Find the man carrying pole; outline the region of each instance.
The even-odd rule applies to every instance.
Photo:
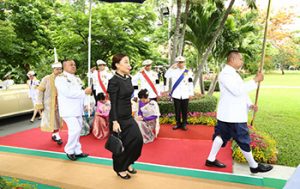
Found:
[[[227,59],[227,65],[224,67],[219,76],[220,98],[217,110],[217,123],[213,137],[213,142],[211,150],[205,164],[205,166],[223,168],[227,166],[220,162],[216,158],[218,151],[219,153],[220,148],[225,146],[228,140],[232,138],[236,141],[248,163],[250,167],[250,171],[253,173],[264,172],[270,171],[273,167],[270,165],[258,163],[254,160],[250,146],[251,141],[247,124],[249,110],[257,111],[257,106],[253,105],[247,93],[253,90],[257,87],[257,83],[263,81],[263,74],[259,73],[251,80],[245,83],[237,72],[243,65],[242,55],[238,51],[234,50],[229,52]]]

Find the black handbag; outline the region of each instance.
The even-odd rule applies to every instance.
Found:
[[[105,146],[106,149],[110,151],[115,155],[119,155],[120,154],[124,151],[124,147],[122,142],[120,138],[120,133],[118,133],[117,136],[115,134],[111,134],[107,140]]]

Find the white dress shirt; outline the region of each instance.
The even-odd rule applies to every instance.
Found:
[[[84,107],[83,105],[85,96],[85,92],[82,88],[82,83],[79,77],[64,71],[63,73],[56,77],[55,81],[55,85],[57,90],[58,100],[59,111],[60,117],[73,117],[82,116]]]
[[[172,94],[172,98],[181,99],[187,99],[192,96],[194,95],[194,89],[192,79],[193,79],[193,75],[191,71],[186,72],[188,73],[184,73],[184,78],[179,84]],[[186,69],[187,68],[182,69],[176,68],[175,69],[171,67],[166,71],[165,76],[168,80],[169,79],[171,78],[172,82],[172,88],[178,79]]]
[[[149,93],[149,98],[157,98],[157,96],[156,94],[147,81],[141,72],[138,72],[137,74],[132,77],[132,82],[133,86],[138,86],[138,82],[140,81],[140,85],[139,89],[147,89]],[[158,73],[152,70],[148,71],[145,70],[146,75],[147,75],[153,84],[158,94],[159,97],[161,92],[159,84],[156,84],[156,80],[158,80]],[[140,90],[135,89],[134,93],[134,97],[137,97],[138,95],[138,91]]]
[[[92,80],[93,82],[94,90],[96,90],[96,95],[100,93],[104,93],[104,92],[100,85],[98,77],[98,72],[100,71],[96,70],[92,73]],[[108,81],[112,78],[113,74],[108,70],[104,70],[100,72],[100,78],[103,83],[103,86],[104,84],[106,91],[108,86]]]
[[[220,98],[217,110],[217,119],[224,122],[235,123],[244,123],[248,121],[248,114],[249,108],[252,104],[252,103],[247,93],[253,90],[257,87],[256,81],[252,80],[245,83],[240,76],[232,66],[226,65],[220,73],[218,80],[220,88]]]

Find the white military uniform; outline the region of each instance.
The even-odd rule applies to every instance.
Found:
[[[183,67],[183,69],[170,67],[166,72],[165,75],[166,78],[171,79],[172,85],[171,94],[172,99],[173,97],[175,113],[176,124],[177,125],[172,128],[175,129],[182,128],[183,130],[187,130],[186,126],[187,124],[187,115],[188,111],[189,97],[193,96],[194,94],[193,80],[193,76],[192,72]],[[180,62],[185,62],[185,58],[182,56],[180,56],[175,59],[176,62],[182,63]],[[183,78],[180,82],[174,90],[174,87],[180,77],[183,76]]]
[[[68,127],[68,141],[64,149],[67,154],[75,154],[77,155],[82,153],[81,146],[80,141],[79,143],[80,134],[82,127],[82,122],[83,106],[85,96],[85,92],[82,88],[82,83],[79,77],[76,76],[67,72],[64,72],[55,78],[55,85],[57,89],[58,100],[59,112],[60,116],[66,123]]]
[[[147,75],[153,84],[157,92],[158,96],[156,94],[141,72],[139,72],[135,75],[134,75],[132,79],[132,83],[135,89],[134,92],[134,97],[137,97],[138,91],[141,89],[147,89],[149,93],[149,98],[151,99],[156,98],[161,95],[160,94],[161,90],[160,90],[158,74],[157,72],[151,70],[149,71],[144,70],[146,75]],[[140,80],[140,87],[138,87],[138,84]]]
[[[172,93],[172,98],[181,99],[189,99],[189,97],[194,95],[194,89],[192,80],[193,78],[193,73],[190,71],[186,72],[188,73],[184,73],[184,77],[183,79]],[[172,68],[170,68],[166,71],[165,76],[166,78],[172,80],[172,88],[178,79],[186,69]]]
[[[96,70],[92,73],[93,87],[95,91],[96,89],[96,95],[100,93],[104,93],[106,95],[100,85],[100,83],[98,77],[98,72],[100,71]],[[113,76],[112,72],[110,72],[110,71],[106,69],[100,72],[100,78],[104,85],[106,90],[107,90],[108,82]]]

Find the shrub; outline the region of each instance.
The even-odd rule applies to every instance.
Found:
[[[191,112],[214,112],[216,108],[217,104],[217,98],[213,96],[204,96],[202,97],[197,97],[189,101],[189,107],[188,111]],[[157,103],[159,104],[161,114],[166,114],[175,112],[174,108],[174,104],[173,102],[169,100],[167,100],[169,101],[161,100]]]
[[[35,184],[26,183],[22,183],[19,179],[14,178],[0,177],[0,188],[3,189],[19,188],[26,189],[37,189],[37,185]]]
[[[208,91],[211,83],[211,80],[205,80],[204,83],[204,88],[207,92]],[[214,91],[220,91],[219,87],[219,83],[217,81],[216,86]]]
[[[192,125],[198,124],[202,125],[215,126],[217,122],[216,117],[216,113],[214,112],[203,113],[199,112],[192,112],[188,113],[188,124],[194,124]],[[160,123],[163,124],[176,124],[175,115],[174,113],[167,113],[169,114],[162,115],[160,118]]]
[[[273,164],[276,163],[277,159],[277,153],[278,153],[276,145],[276,141],[273,139],[267,134],[258,131],[252,127],[249,127],[249,131],[251,140],[250,146],[255,160],[259,162],[265,163],[269,163]],[[239,162],[246,162],[246,160],[236,142],[233,142],[233,155],[232,155],[235,160]]]

